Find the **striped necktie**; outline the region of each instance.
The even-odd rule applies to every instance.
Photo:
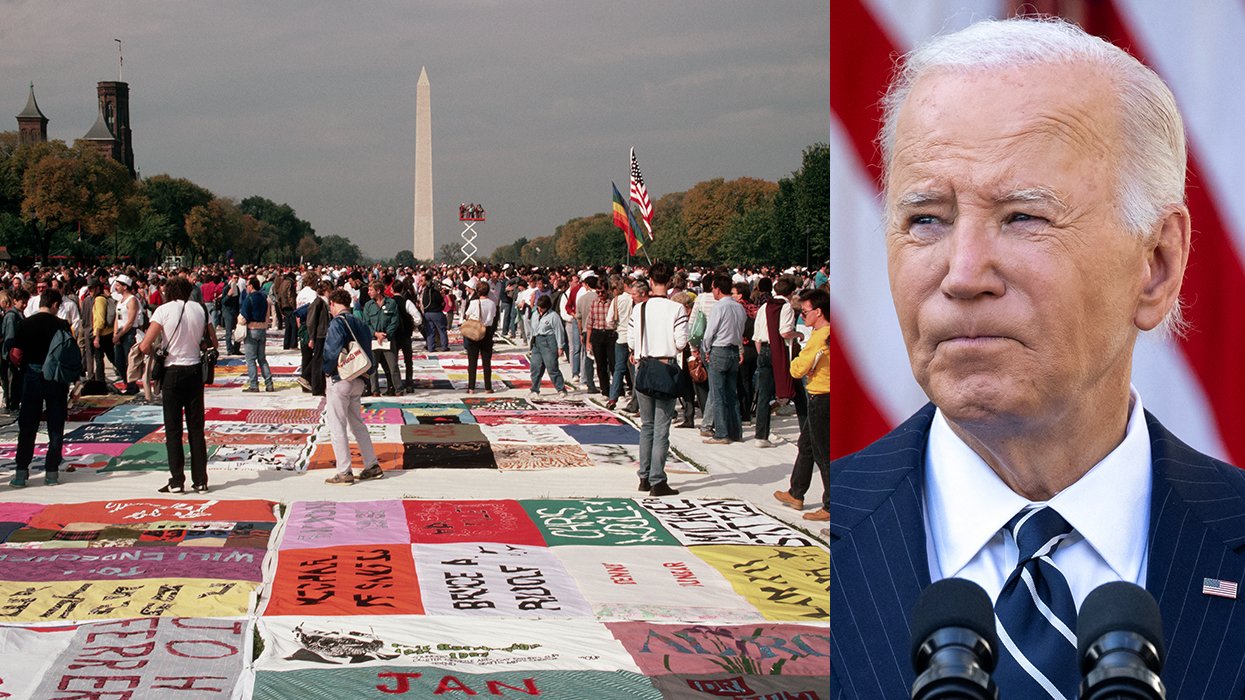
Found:
[[[1076,608],[1066,579],[1052,561],[1052,554],[1073,531],[1068,522],[1050,507],[1024,508],[1004,526],[1017,544],[1019,555],[1017,566],[1007,580],[995,605],[996,620],[1003,653],[994,676],[1002,697],[1075,699],[1080,678],[1076,662],[1076,641],[1075,632]]]

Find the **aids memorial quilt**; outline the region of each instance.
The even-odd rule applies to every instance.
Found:
[[[273,581],[264,593],[259,628],[265,649],[255,663],[254,698],[477,695],[486,697],[639,698],[765,697],[809,699],[827,698],[829,664],[828,551],[804,534],[739,501],[724,499],[645,499],[443,500],[398,500],[293,502],[281,533]]]
[[[209,500],[137,499],[48,505],[0,502],[0,624],[57,625],[80,621],[140,617],[239,617],[249,613],[253,594],[263,581],[263,564],[276,518],[273,502],[254,500],[224,501]]]

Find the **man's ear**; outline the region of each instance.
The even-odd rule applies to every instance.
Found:
[[[1191,227],[1189,214],[1185,205],[1171,207],[1162,218],[1148,242],[1145,254],[1143,278],[1134,318],[1135,325],[1144,332],[1159,326],[1177,304],[1191,246]]]

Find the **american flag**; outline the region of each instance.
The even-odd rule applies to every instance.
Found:
[[[638,206],[646,229],[648,238],[653,241],[653,234],[651,225],[652,213],[652,207],[644,180],[639,168],[634,149],[630,149],[630,200]]]
[[[1237,582],[1208,578],[1204,578],[1202,589],[1203,594],[1233,599],[1237,598],[1237,592],[1238,586]]]
[[[1185,122],[1189,140],[1188,204],[1192,219],[1192,251],[1181,294],[1192,329],[1185,338],[1168,340],[1143,336],[1136,345],[1132,380],[1148,409],[1185,442],[1206,453],[1245,467],[1245,351],[1245,198],[1239,187],[1245,176],[1240,144],[1245,143],[1245,92],[1240,89],[1239,67],[1245,64],[1245,2],[1106,0],[1036,4],[1080,8],[1075,17],[1086,30],[1116,43],[1156,70],[1172,89]],[[880,114],[879,103],[896,58],[936,34],[954,31],[982,18],[1007,16],[1020,3],[1012,0],[835,0],[830,19],[830,78],[831,266],[831,365],[836,387],[832,395],[832,457],[860,449],[903,420],[928,400],[914,381],[891,299],[886,266],[879,181],[882,163],[875,144]]]

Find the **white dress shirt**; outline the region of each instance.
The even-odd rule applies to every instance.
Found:
[[[1084,476],[1046,502],[1075,528],[1073,533],[1054,553],[1053,560],[1067,580],[1077,608],[1093,589],[1107,582],[1124,580],[1144,587],[1152,484],[1150,439],[1139,394],[1134,387],[1130,392],[1131,410],[1123,441]],[[935,413],[927,444],[924,500],[927,550],[932,582],[951,577],[968,579],[982,586],[995,601],[1018,560],[1017,547],[1002,529],[1018,511],[1034,503],[1012,491],[976,453],[952,431],[941,411]]]

